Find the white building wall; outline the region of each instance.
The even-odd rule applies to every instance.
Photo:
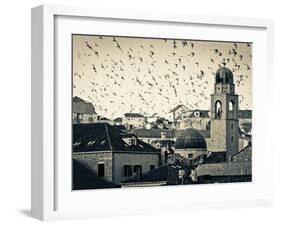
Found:
[[[145,124],[145,118],[143,117],[125,117],[123,118],[123,122],[122,124],[126,126],[133,126],[131,127],[136,128],[143,127]]]

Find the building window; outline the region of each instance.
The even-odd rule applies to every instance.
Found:
[[[233,126],[234,127],[232,122],[231,127],[232,131],[233,130]]]
[[[150,170],[151,170],[155,169],[155,165],[150,165]]]
[[[215,103],[215,118],[217,119],[221,119],[222,113],[222,105],[221,101],[217,100]]]
[[[100,163],[99,165],[98,163],[98,176],[103,177],[104,177],[105,173],[105,164],[104,163]]]
[[[132,176],[132,165],[124,165],[124,175],[125,177],[129,177]]]
[[[135,165],[134,168],[134,173],[138,174],[136,175],[141,175],[142,173],[142,166],[140,165]]]
[[[94,145],[96,141],[90,141],[86,144],[89,146],[93,146]]]
[[[94,121],[92,116],[89,116],[88,120],[90,123],[94,123],[92,122]]]
[[[234,140],[233,136],[231,136],[231,142],[235,141]]]
[[[82,143],[80,142],[75,142],[73,145],[73,147],[76,147],[80,145]]]
[[[188,158],[193,158],[193,154],[188,154]]]
[[[75,118],[76,123],[81,123],[83,120],[83,114],[77,113],[76,116],[76,120]]]
[[[234,109],[234,102],[233,101],[229,101],[229,111],[233,111]]]
[[[136,139],[137,138],[133,137],[129,139],[129,145],[136,145],[137,143]]]

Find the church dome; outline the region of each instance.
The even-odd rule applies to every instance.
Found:
[[[227,83],[231,83],[232,85],[233,81],[233,74],[231,70],[229,68],[225,67],[223,67],[219,68],[216,72],[216,83],[222,83],[226,84]]]
[[[193,148],[198,149],[206,149],[206,143],[205,139],[202,134],[195,129],[191,128],[190,128],[183,130],[180,135],[181,136],[178,136],[176,140],[175,149],[189,149]]]

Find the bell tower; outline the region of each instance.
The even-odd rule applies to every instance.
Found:
[[[224,152],[227,159],[238,152],[239,142],[239,135],[238,106],[238,95],[235,94],[235,86],[232,71],[226,67],[222,67],[217,70],[215,77],[214,93],[211,96],[211,135],[210,144],[208,149],[212,152]]]

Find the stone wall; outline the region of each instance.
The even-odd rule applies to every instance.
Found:
[[[241,138],[241,137],[237,140],[239,140],[239,147],[238,151],[240,151],[244,148],[249,144],[249,139],[245,138]],[[204,139],[206,140],[207,150],[210,151],[211,151],[211,148],[210,148],[212,144],[212,140],[213,139],[209,138]]]
[[[196,183],[200,184],[217,183],[225,183],[242,182],[250,182],[252,181],[252,177],[253,176],[249,175],[233,176],[229,175],[231,176],[211,176],[213,177],[206,176],[202,176],[198,178],[198,182]]]
[[[131,166],[137,165],[141,165],[142,167],[142,173],[144,173],[150,171],[150,165],[154,165],[156,169],[158,167],[159,167],[160,158],[160,154],[156,153],[125,153],[115,152],[113,155],[114,167],[114,171],[113,180],[115,184],[117,184],[124,180],[128,179],[129,178],[124,176],[124,165],[133,165]]]
[[[78,119],[78,123],[77,120],[77,114],[75,113],[74,112],[72,116],[73,120],[73,124],[82,123],[92,123],[97,122],[97,115],[95,114],[79,114]]]
[[[97,152],[77,153],[73,153],[73,158],[81,163],[85,166],[93,170],[98,176],[98,164],[103,163],[105,164],[105,174],[103,178],[108,181],[113,181],[113,177],[112,170],[113,166],[112,159],[113,154],[112,151],[106,151],[102,152]]]
[[[135,153],[133,152],[129,153],[119,152],[105,151],[103,152],[76,153],[73,154],[73,158],[81,163],[85,166],[93,170],[98,176],[98,163],[105,163],[105,174],[103,178],[108,181],[118,184],[123,180],[127,179],[129,178],[124,176],[124,165],[132,165],[132,167],[135,165],[142,165],[142,174],[150,170],[150,166],[154,164],[155,168],[159,167],[160,159],[160,153]]]

